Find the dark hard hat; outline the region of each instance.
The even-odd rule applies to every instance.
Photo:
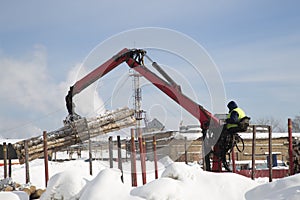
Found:
[[[237,103],[234,101],[230,101],[227,106],[229,110],[232,110],[238,107]]]

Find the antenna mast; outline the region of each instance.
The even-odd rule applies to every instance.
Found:
[[[136,122],[136,129],[137,131],[140,127],[141,129],[141,121],[143,118],[143,110],[141,110],[141,102],[142,98],[140,84],[140,79],[141,75],[137,72],[131,69],[130,74],[133,78],[132,77],[133,95],[133,105],[135,112],[135,117],[137,121]],[[136,136],[137,138],[137,135]]]

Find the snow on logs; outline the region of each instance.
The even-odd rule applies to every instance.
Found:
[[[91,118],[82,118],[72,122],[65,123],[64,127],[61,128],[55,131],[49,132],[47,134],[47,142],[48,150],[59,150],[72,145],[80,143],[94,137],[125,128],[130,126],[135,125],[134,110],[127,108],[123,108],[113,111],[111,111],[99,116]],[[13,146],[18,156],[20,162],[22,165],[25,161],[25,141],[28,145],[28,157],[29,161],[36,159],[43,156],[44,149],[43,140],[43,136],[39,136],[37,137],[33,137],[26,140],[23,140],[13,144]]]

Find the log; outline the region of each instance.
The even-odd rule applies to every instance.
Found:
[[[31,185],[29,188],[31,194],[35,193],[36,189],[36,186]]]
[[[46,190],[44,189],[45,190],[41,189],[37,189],[34,193],[31,194],[30,198],[33,199],[39,199],[41,196]]]
[[[9,185],[5,187],[4,190],[6,192],[13,191],[15,189],[11,186]]]
[[[52,150],[54,149],[59,150],[65,148],[69,146],[83,142],[89,139],[89,134],[91,138],[131,126],[135,125],[134,110],[126,108],[122,108],[117,110],[108,112],[103,115],[91,118],[81,118],[73,122],[64,121],[64,127],[61,128],[55,131],[49,132],[47,134],[48,146],[48,150]],[[43,136],[36,136],[38,137],[33,137],[26,140],[28,143],[28,152],[30,161],[38,158],[43,156]],[[16,142],[13,146],[18,156],[20,162],[22,165],[25,161],[25,155],[24,140]]]
[[[85,132],[78,133],[79,138],[75,135],[67,136],[63,138],[63,137],[57,139],[53,139],[47,143],[49,147],[47,148],[50,150],[56,148],[61,148],[59,147],[65,146],[69,143],[71,145],[76,144],[76,140],[80,139],[80,141],[86,141],[88,138],[88,133],[87,131],[83,131]],[[109,133],[110,132],[113,130],[118,130],[119,128],[126,127],[126,124],[131,123],[127,121],[123,121],[116,126],[113,125],[109,127],[103,127],[102,129],[94,130],[94,132],[92,132],[91,137],[95,137],[99,135],[99,132],[103,132],[103,134],[107,133],[107,129]],[[30,155],[31,154],[43,151],[43,145],[42,143],[35,146],[33,146],[28,149]],[[24,151],[25,153],[24,149],[19,150],[23,153]]]
[[[21,190],[28,194],[29,197],[31,194],[31,192],[29,188],[24,188]]]

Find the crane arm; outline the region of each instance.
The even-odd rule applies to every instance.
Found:
[[[125,62],[127,63],[129,67],[133,69],[139,73],[154,85],[160,90],[172,99],[191,114],[197,119],[198,119],[201,125],[201,128],[207,130],[209,126],[216,127],[220,126],[218,119],[203,107],[192,100],[186,96],[182,93],[180,88],[160,67],[157,63],[153,62],[152,61],[152,65],[168,80],[166,81],[164,80],[151,71],[145,66],[143,62],[143,58],[146,52],[144,50],[136,49],[130,50],[124,47],[124,49],[107,61],[101,65],[70,87],[70,89],[66,98],[66,103],[69,114],[72,115],[74,114],[72,99],[73,96],[79,93],[84,89],[109,72],[122,63]]]
[[[176,84],[167,82],[158,76],[143,65],[141,65],[131,58],[130,58],[126,61],[129,66],[139,73],[159,89],[191,114],[197,119],[199,120],[203,129],[207,129],[209,125],[218,126],[219,124],[219,120],[202,106],[196,103],[188,97],[182,93],[180,87]],[[157,66],[159,65],[155,63],[153,63]]]
[[[66,97],[65,96],[66,105],[69,115],[72,116],[75,114],[73,104],[73,97],[89,86],[112,70],[124,62],[129,58],[135,58],[137,63],[138,62],[142,62],[141,56],[145,53],[143,50],[135,49],[129,50],[126,47],[114,56],[91,72],[78,81],[72,86],[70,88]]]

